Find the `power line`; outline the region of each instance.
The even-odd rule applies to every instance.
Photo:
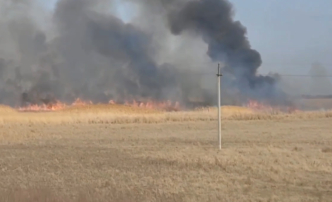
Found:
[[[313,75],[297,74],[283,74],[273,73],[277,76],[282,77],[313,77],[328,78],[332,78],[332,75]],[[215,76],[215,73],[211,72],[206,72],[196,71],[198,72],[194,71],[190,72],[188,71],[189,72],[185,72],[191,74],[202,75]],[[260,75],[264,75],[264,74],[260,74]],[[267,74],[265,74],[265,75],[269,75]]]
[[[277,74],[278,76],[285,77],[323,77],[332,78],[332,75],[302,75],[298,74],[300,75],[294,74]]]
[[[276,75],[274,76],[285,77],[310,77],[327,78],[332,78],[332,75],[318,75],[300,74],[282,74],[275,72],[271,72],[271,76]],[[211,76],[215,76],[215,72],[209,71],[194,70],[186,69],[182,69],[182,73],[180,69],[180,72],[184,75],[191,75],[189,74],[196,75],[202,75]],[[269,74],[257,74],[260,75],[265,76],[269,76]],[[144,73],[149,72],[150,72],[150,70],[144,70]],[[151,71],[155,71],[156,70],[151,70]]]
[[[284,62],[275,63],[273,62],[263,62],[261,66],[267,65],[272,66],[304,66],[308,67],[312,65],[313,64],[304,63]],[[332,63],[326,62],[319,62],[319,64],[326,66],[332,66]]]

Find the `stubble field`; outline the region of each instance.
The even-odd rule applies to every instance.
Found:
[[[275,112],[257,113],[247,109],[226,106],[222,110],[223,117],[222,128],[222,151],[217,150],[217,129],[216,110],[211,108],[189,112],[178,112],[168,113],[151,110],[142,110],[125,107],[115,107],[100,106],[93,108],[76,108],[60,112],[40,113],[19,113],[4,107],[0,108],[0,201],[22,202],[99,201],[186,201],[190,202],[213,201],[332,201],[332,112],[320,112],[285,114]]]

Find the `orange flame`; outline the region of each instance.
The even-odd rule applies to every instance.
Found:
[[[247,104],[245,106],[256,111],[274,111],[274,112],[278,111],[282,111],[290,113],[293,113],[298,111],[300,111],[295,108],[297,107],[291,106],[274,106],[260,102],[253,100],[249,100]]]
[[[18,110],[24,112],[31,111],[35,112],[48,111],[57,111],[65,109],[74,106],[87,106],[95,104],[91,101],[84,101],[78,98],[71,104],[66,104],[62,102],[58,101],[55,103],[50,104],[32,105],[27,106],[23,107],[19,107]],[[128,101],[124,101],[124,105],[134,107],[144,108],[151,109],[156,109],[170,111],[177,111],[181,109],[179,102],[174,103],[170,101],[160,102],[156,101],[152,101],[140,102],[134,100],[130,102]],[[111,99],[108,103],[110,105],[120,104]]]
[[[264,104],[254,100],[249,100],[249,101],[246,105],[246,107],[250,108],[250,109],[262,111],[269,111],[275,109],[272,106]]]

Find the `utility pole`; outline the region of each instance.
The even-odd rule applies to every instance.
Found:
[[[221,94],[220,96],[221,92],[221,84],[220,80],[222,76],[221,72],[220,71],[220,64],[218,64],[217,82],[218,84],[217,83],[218,87],[217,85],[218,93],[218,136],[219,150],[221,150]]]

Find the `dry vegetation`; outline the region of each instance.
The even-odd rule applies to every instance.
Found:
[[[141,123],[160,123],[173,122],[196,121],[213,121],[217,120],[217,108],[205,108],[189,111],[167,112],[151,109],[147,109],[136,107],[116,105],[92,105],[94,106],[80,107],[74,107],[59,111],[53,112],[18,112],[11,108],[4,106],[0,106],[0,124],[14,123],[43,124],[118,124]],[[221,108],[222,119],[227,120],[272,120],[295,119],[327,118],[332,117],[332,111],[321,111],[285,113],[278,111],[265,111],[258,112],[247,108],[234,106],[225,106]]]
[[[200,201],[332,201],[332,157],[331,112],[300,112],[292,114],[286,114],[278,112],[264,112],[258,113],[245,108],[228,106],[222,108],[223,120],[222,151],[216,150],[217,129],[216,124],[216,109],[211,108],[185,112],[163,112],[155,110],[146,110],[123,106],[109,106],[101,105],[88,108],[73,108],[59,112],[39,113],[20,113],[10,108],[0,106],[0,201],[16,202],[105,201],[186,201],[191,202]]]

